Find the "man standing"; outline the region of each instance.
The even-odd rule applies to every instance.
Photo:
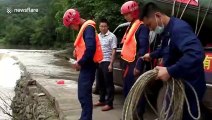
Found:
[[[164,14],[161,10],[156,4],[152,3],[147,3],[144,7],[142,11],[143,13],[142,18],[146,26],[150,27],[150,30],[154,30],[156,33],[161,34],[162,42],[161,48],[149,54],[144,54],[143,59],[148,61],[152,58],[163,58],[163,67],[157,66],[158,72],[157,78],[163,81],[167,81],[171,76],[172,78],[185,80],[185,92],[190,105],[191,114],[195,117],[199,116],[198,115],[198,110],[197,105],[194,94],[190,87],[186,83],[188,83],[196,90],[198,97],[199,101],[201,101],[203,97],[206,87],[203,65],[204,55],[204,51],[199,40],[192,30],[192,28],[184,21],[177,18],[171,17],[171,18]],[[185,104],[183,114],[183,120],[193,120],[189,113],[186,105]]]
[[[103,55],[98,36],[95,31],[95,22],[91,20],[87,20],[80,18],[80,16],[79,12],[73,9],[68,9],[65,13],[63,17],[63,23],[66,27],[79,31],[78,35],[75,41],[74,46],[75,48],[74,55],[77,59],[77,62],[72,66],[76,69],[81,71],[80,72],[78,82],[78,98],[80,102],[82,109],[80,120],[92,120],[93,103],[92,100],[92,86],[95,78],[96,64],[96,63],[101,61],[103,59]]]
[[[103,59],[99,64],[98,73],[97,77],[98,76],[97,80],[98,80],[100,92],[100,97],[99,102],[95,103],[94,106],[104,106],[102,109],[102,111],[107,111],[113,109],[114,92],[113,73],[113,62],[114,62],[117,45],[117,39],[115,35],[109,31],[109,24],[107,20],[105,19],[101,19],[99,27],[100,31],[99,35],[101,47],[102,47],[103,55]]]
[[[123,45],[121,53],[121,58],[127,62],[127,64],[124,75],[124,96],[126,97],[128,93],[133,85],[135,81],[134,75],[136,76],[142,73],[144,64],[142,60],[140,59],[135,59],[141,56],[142,56],[148,52],[149,44],[149,29],[144,25],[142,21],[139,20],[139,6],[137,2],[133,1],[129,1],[125,3],[124,3],[121,8],[121,13],[128,22],[132,22],[131,23],[126,32],[122,40]]]

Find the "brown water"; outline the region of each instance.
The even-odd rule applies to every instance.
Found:
[[[16,84],[16,81],[20,79],[21,75],[21,71],[19,66],[18,61],[15,60],[8,55],[10,54],[4,54],[0,53],[0,120],[5,119],[12,119],[7,115],[5,113],[11,114],[10,103],[11,105],[11,100],[13,99],[14,95],[14,88]]]
[[[23,66],[27,66],[27,71],[31,73],[34,77],[50,78],[54,78],[59,80],[62,79],[77,80],[78,74],[79,73],[74,70],[72,70],[70,64],[65,60],[54,57],[54,52],[58,52],[57,51],[51,50],[34,50],[14,49],[0,49],[0,97],[4,99],[6,102],[7,106],[5,106],[5,104],[1,99],[0,102],[0,106],[2,107],[9,112],[11,112],[8,105],[10,105],[12,99],[14,95],[14,89],[16,81],[20,78],[21,72],[19,68],[18,61],[16,61],[9,56],[15,56],[25,65]],[[4,114],[2,110],[0,108],[0,120],[5,119],[10,119],[10,117]]]

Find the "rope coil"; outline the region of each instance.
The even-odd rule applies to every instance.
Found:
[[[132,120],[139,119],[137,112],[137,106],[139,103],[141,95],[142,96],[146,97],[147,102],[153,110],[157,116],[159,120],[181,120],[183,116],[183,109],[184,103],[186,103],[190,116],[195,120],[199,120],[201,115],[199,102],[197,94],[195,90],[188,82],[184,82],[181,80],[176,80],[172,79],[166,82],[164,82],[164,86],[166,86],[166,89],[165,94],[163,100],[163,104],[162,108],[159,112],[153,107],[148,99],[145,91],[148,86],[148,83],[155,80],[158,72],[158,70],[154,69],[149,71],[148,71],[141,75],[137,80],[131,89],[124,103],[122,114],[122,120]],[[188,99],[187,99],[184,87],[184,83],[188,84],[188,85],[194,93],[197,104],[198,112],[198,116],[196,117],[191,113],[190,106]],[[167,101],[168,98],[168,103]]]

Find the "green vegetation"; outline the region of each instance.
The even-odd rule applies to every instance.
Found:
[[[93,19],[98,22],[100,18],[104,17],[108,19],[110,23],[110,29],[113,30],[116,26],[124,21],[123,17],[120,14],[120,9],[121,5],[126,1],[124,0],[116,0],[118,1],[110,0],[0,0],[0,20],[1,18],[0,27],[0,44],[18,45],[43,46],[48,46],[48,48],[63,48],[67,42],[69,43],[73,42],[75,38],[77,33],[64,27],[62,23],[62,18],[65,11],[69,8],[75,8],[79,10],[83,18],[88,19]],[[37,9],[40,11],[31,13],[27,12],[21,13],[7,13],[7,8],[16,9],[24,9],[28,8],[33,9]]]

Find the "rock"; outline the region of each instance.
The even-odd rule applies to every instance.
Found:
[[[62,58],[68,60],[70,60],[68,59],[74,55],[69,54],[72,53],[73,53],[73,48],[70,48],[62,51],[56,52],[55,51],[54,56],[57,57]]]
[[[36,80],[29,80],[28,83],[28,85],[36,85]]]
[[[23,110],[20,110],[19,113],[22,114],[23,112]]]
[[[43,120],[47,117],[45,115],[39,115],[36,120]]]
[[[45,93],[39,93],[38,95],[39,97],[44,96],[45,96]]]
[[[31,96],[35,95],[33,94],[36,93],[38,92],[37,88],[38,90],[37,86],[33,85],[34,86],[28,86],[29,94]]]
[[[26,75],[19,80],[17,81],[15,89],[15,95],[11,103],[12,113],[15,118],[19,120],[34,120],[34,115],[37,120],[42,120],[47,119],[49,120],[58,119],[58,115],[55,109],[51,104],[51,103],[44,92],[39,88],[37,87],[36,82],[35,80],[32,80],[27,72],[24,73],[28,75]],[[51,118],[49,117],[48,119],[48,116],[51,116]]]
[[[31,110],[29,105],[28,105],[25,110],[26,113],[31,113]]]
[[[32,117],[32,114],[28,114],[26,115],[27,119],[30,119],[28,120],[32,119],[33,115]]]

